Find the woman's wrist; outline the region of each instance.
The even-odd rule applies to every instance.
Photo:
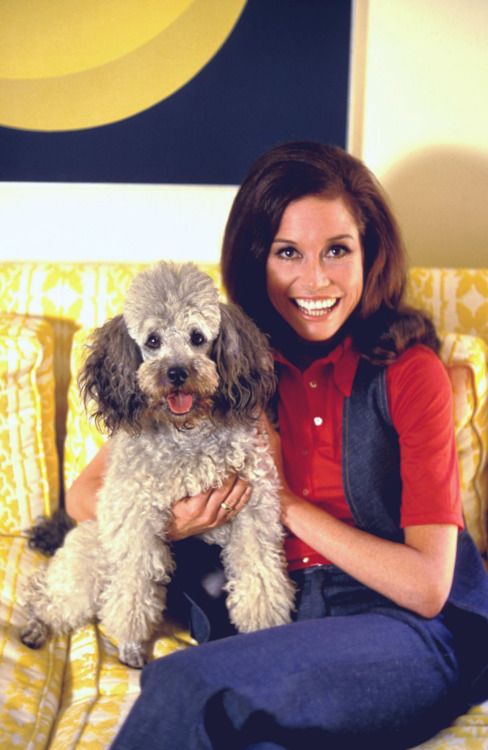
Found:
[[[281,519],[284,526],[290,530],[292,530],[293,521],[296,511],[299,511],[301,506],[305,505],[306,501],[300,498],[296,495],[287,487],[282,489],[281,496]]]

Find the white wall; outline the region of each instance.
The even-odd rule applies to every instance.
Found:
[[[419,265],[488,266],[488,0],[356,0],[357,16],[354,100],[356,107],[350,133],[350,149],[365,161],[380,179],[389,194],[403,230],[412,263]]]
[[[218,261],[223,230],[236,189],[231,187],[109,185],[69,184],[0,183],[0,225],[1,229],[0,260],[68,260],[151,261],[163,258],[178,260]]]

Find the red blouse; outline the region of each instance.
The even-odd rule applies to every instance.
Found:
[[[386,370],[390,412],[394,426],[399,436],[402,481],[401,526],[432,524],[454,524],[463,527],[456,448],[454,438],[451,385],[444,365],[431,350],[421,345],[414,345]],[[279,355],[275,357],[281,365],[278,391],[279,395],[278,413],[286,478],[292,491],[297,495],[320,506],[337,518],[353,526],[354,522],[345,497],[342,480],[342,411],[344,397],[350,395],[359,357],[349,338],[326,357],[315,361],[303,372]],[[291,533],[285,541],[290,570],[329,562]]]

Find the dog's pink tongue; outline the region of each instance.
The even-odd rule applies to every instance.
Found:
[[[167,400],[168,406],[172,413],[179,415],[184,414],[190,411],[192,407],[193,403],[193,395],[184,393],[178,392],[168,395]]]

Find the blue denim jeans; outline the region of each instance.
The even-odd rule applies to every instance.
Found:
[[[152,662],[143,671],[141,693],[112,747],[116,750],[340,750],[369,747],[388,750],[413,747],[436,732],[464,708],[459,699],[459,670],[450,634],[441,617],[429,621],[401,609],[332,566],[314,568],[294,575],[299,587],[295,623],[246,635],[237,635],[206,643]]]

